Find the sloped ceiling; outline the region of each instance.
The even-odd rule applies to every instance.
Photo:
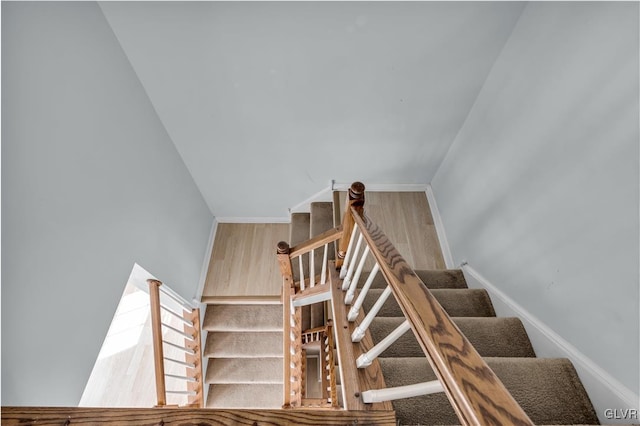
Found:
[[[342,183],[357,180],[372,183],[428,183],[431,179],[463,123],[490,70],[524,7],[524,3],[494,2],[105,2],[99,4],[146,90],[158,114],[214,215],[221,217],[286,217],[288,208],[328,186],[332,179]]]

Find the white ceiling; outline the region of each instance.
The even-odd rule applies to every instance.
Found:
[[[212,211],[217,217],[285,217],[289,208],[329,185],[332,178],[341,183],[356,180],[372,183],[428,183],[456,135],[523,8],[525,3],[497,2],[104,2],[99,3],[164,125]]]

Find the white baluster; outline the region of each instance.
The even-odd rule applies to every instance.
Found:
[[[442,385],[437,379],[433,381],[420,383],[390,388],[369,390],[362,393],[362,399],[364,403],[374,403],[395,400],[436,393],[444,392],[444,389]]]
[[[354,223],[354,225],[349,242],[347,250],[340,273],[340,279],[344,279],[346,275],[348,270],[349,260],[352,253],[353,244],[355,239],[356,232],[358,231],[358,225]]]
[[[376,275],[379,271],[380,265],[376,262],[361,291],[358,297],[348,313],[348,321],[353,322],[357,317],[359,313],[365,298]]]
[[[309,270],[310,276],[310,286],[312,289],[315,285],[315,251],[313,248],[309,253],[309,260],[310,266]]]
[[[367,314],[363,320],[356,328],[352,334],[352,342],[360,342],[364,336],[366,331],[377,314],[388,298],[391,293],[391,288],[387,286],[374,305],[371,309]]]
[[[303,259],[301,254],[299,257],[298,255],[299,267],[300,285],[300,289],[302,292],[305,288],[305,282],[303,264]]]
[[[342,290],[346,290],[349,286],[353,276],[355,270],[354,265],[355,262],[351,262],[349,266],[347,273],[343,281]],[[355,248],[353,254],[352,260],[355,261],[357,260],[360,249],[363,239],[363,234],[360,234]]]
[[[321,279],[321,283],[322,285],[326,284],[326,274],[327,270],[328,254],[328,242],[324,247],[324,252],[322,266]]]
[[[345,304],[351,304],[355,295],[356,288],[366,261],[368,255],[370,251],[369,245],[365,245],[365,249],[362,255],[356,271],[354,276],[350,283],[347,293],[345,297]]]
[[[408,320],[406,320],[370,350],[362,355],[355,361],[358,368],[363,368],[371,365],[372,361],[378,357],[385,350],[392,344],[397,341],[400,337],[410,329],[410,326]]]

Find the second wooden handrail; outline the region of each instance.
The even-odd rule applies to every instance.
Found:
[[[433,368],[461,422],[466,425],[489,424],[534,425],[529,418],[501,382],[458,328],[424,284],[380,229],[366,216],[361,217],[361,210],[352,207],[346,214],[352,217],[362,233],[374,256],[380,265],[380,269],[393,292],[429,362]]]
[[[342,237],[342,225],[334,228],[330,229],[315,237],[297,245],[291,248],[289,254],[290,258],[294,258],[309,252],[312,250],[322,247],[326,244],[337,240]]]

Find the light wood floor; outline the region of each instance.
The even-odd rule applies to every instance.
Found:
[[[444,269],[445,265],[431,213],[425,192],[365,192],[365,214],[375,223],[379,226],[413,269],[419,270]],[[339,192],[340,213],[344,215],[344,206],[347,196],[346,192]],[[370,269],[371,265],[366,268]]]
[[[226,298],[258,296],[280,297],[282,281],[275,255],[275,248],[278,241],[289,239],[289,224],[227,224],[223,223],[218,225],[202,299],[205,303]],[[441,269],[445,267],[428,202],[424,192],[366,192],[365,213],[379,225],[411,266],[415,269]],[[341,209],[347,193],[339,193]]]
[[[222,223],[218,225],[203,294],[202,301],[206,302],[217,297],[274,296],[280,296],[282,284],[282,280],[276,258],[276,246],[279,241],[289,241],[289,224],[238,224]]]
[[[88,407],[152,407],[156,404],[155,377],[149,294],[128,283],[80,401],[79,406]],[[186,376],[186,369],[178,364],[166,362],[165,373]],[[167,312],[162,311],[162,322],[178,329],[182,329],[182,323]],[[176,390],[187,390],[185,383],[168,377],[166,381],[167,389]],[[183,338],[164,328],[163,335],[164,340],[177,344],[183,344]],[[166,403],[182,405],[187,403],[186,395],[168,394]],[[165,357],[183,359],[183,353],[164,344]]]

